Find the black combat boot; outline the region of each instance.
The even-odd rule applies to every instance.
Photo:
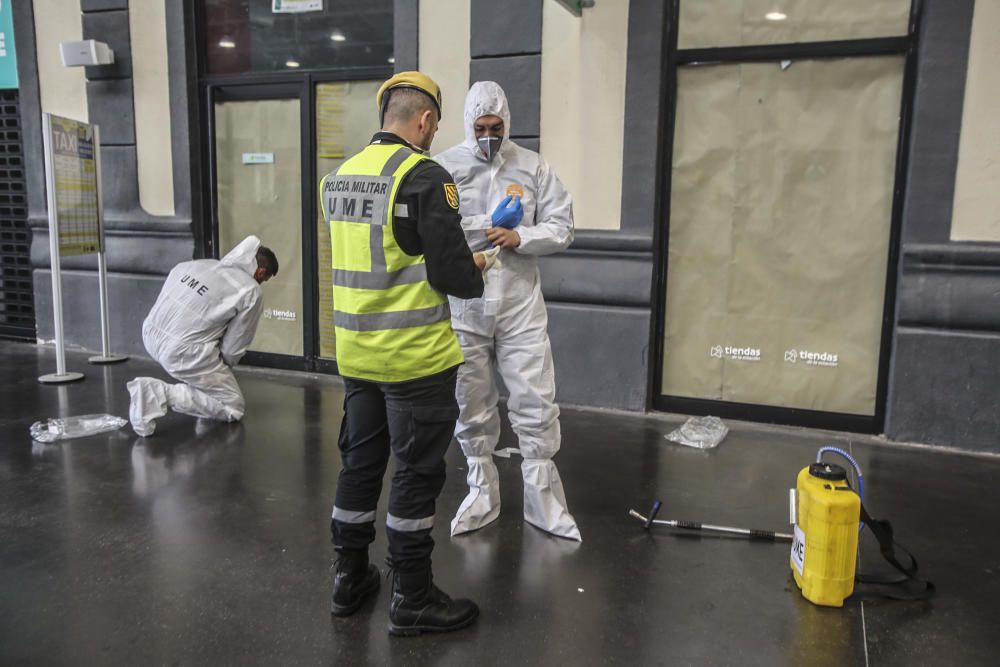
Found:
[[[414,636],[426,632],[446,632],[460,629],[469,625],[478,617],[479,609],[475,603],[467,599],[454,600],[434,585],[430,568],[418,573],[408,573],[394,572],[392,596],[389,613],[389,634],[397,636]]]
[[[380,574],[377,568],[369,563],[367,551],[352,551],[342,550],[336,564],[336,571],[331,606],[331,612],[334,616],[343,617],[353,614],[361,605],[366,597],[378,591],[380,583]]]

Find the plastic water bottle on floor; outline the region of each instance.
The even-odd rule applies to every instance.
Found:
[[[75,416],[64,418],[55,418],[36,422],[30,426],[30,433],[33,440],[46,443],[60,440],[84,437],[120,429],[129,422],[125,419],[107,414],[91,414],[89,415]]]
[[[682,425],[664,437],[669,440],[683,445],[700,449],[710,449],[716,447],[726,436],[729,430],[722,420],[713,416],[691,417]]]

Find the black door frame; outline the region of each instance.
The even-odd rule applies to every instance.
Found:
[[[302,231],[303,301],[303,357],[259,352],[247,352],[242,363],[262,367],[333,374],[340,374],[335,360],[319,358],[318,277],[318,261],[315,224],[318,214],[316,188],[319,181],[316,164],[315,125],[315,88],[318,83],[345,81],[383,80],[393,76],[393,65],[322,70],[300,69],[270,72],[255,72],[232,75],[209,75],[205,70],[206,61],[203,34],[205,11],[203,4],[186,0],[192,11],[193,29],[200,86],[198,98],[200,126],[206,130],[199,151],[199,158],[205,178],[202,183],[201,214],[195,225],[196,253],[203,257],[218,257],[218,206],[216,184],[214,104],[222,100],[300,99],[301,116]]]
[[[887,401],[889,369],[891,357],[903,206],[909,155],[909,140],[916,83],[918,32],[923,0],[912,0],[907,35],[900,37],[716,48],[677,49],[680,2],[686,0],[668,0],[666,64],[662,89],[666,116],[663,128],[658,208],[660,224],[654,229],[654,246],[658,252],[654,273],[656,301],[653,305],[654,321],[651,344],[655,362],[650,369],[650,405],[657,410],[698,415],[712,414],[727,418],[877,434],[883,430]],[[874,416],[829,412],[663,395],[661,390],[665,347],[666,284],[669,242],[672,167],[677,95],[677,69],[684,65],[857,57],[904,55],[905,63],[897,145],[888,257],[885,284],[875,411]]]
[[[393,76],[393,65],[329,69],[293,69],[270,72],[254,72],[239,74],[208,74],[204,33],[205,19],[205,4],[194,0],[184,0],[188,8],[189,26],[195,46],[196,70],[199,74],[198,119],[205,130],[197,155],[203,172],[200,213],[193,226],[197,256],[218,258],[217,196],[216,192],[214,104],[220,93],[227,99],[240,100],[299,98],[301,114],[301,142],[303,270],[303,357],[256,352],[247,352],[242,363],[261,367],[334,374],[340,374],[335,360],[319,358],[318,285],[318,257],[316,251],[317,185],[315,130],[315,87],[318,83],[342,81],[383,80]]]
[[[335,360],[319,357],[318,278],[319,272],[315,225],[318,215],[316,189],[320,176],[317,172],[315,107],[316,85],[321,83],[381,80],[391,76],[391,68],[378,67],[297,73],[251,74],[239,76],[217,76],[206,78],[203,83],[202,108],[203,127],[207,129],[203,150],[203,166],[207,175],[203,200],[206,204],[202,222],[203,256],[218,258],[218,201],[216,189],[215,136],[214,105],[220,101],[248,101],[274,99],[296,99],[300,100],[301,166],[303,301],[303,357],[259,352],[247,352],[244,362],[249,365],[332,374],[340,374]]]

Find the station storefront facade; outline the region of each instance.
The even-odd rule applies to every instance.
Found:
[[[50,340],[44,196],[39,191],[36,113],[50,109],[106,125],[108,248],[114,336],[126,351],[142,352],[137,329],[169,267],[192,256],[218,256],[248,234],[258,234],[281,258],[281,278],[265,285],[265,312],[248,364],[336,374],[327,231],[318,212],[316,184],[377,131],[374,91],[392,72],[420,67],[443,83],[446,113],[434,149],[461,141],[461,99],[470,80],[494,79],[509,93],[514,141],[539,150],[574,195],[578,232],[571,250],[541,262],[561,403],[632,410],[650,409],[874,432],[923,441],[959,443],[925,416],[932,405],[944,424],[965,422],[975,400],[950,401],[946,390],[990,392],[987,380],[962,381],[932,348],[1000,356],[982,337],[997,329],[991,319],[973,316],[981,278],[995,262],[993,231],[950,231],[965,76],[979,59],[973,26],[993,20],[970,1],[796,2],[781,10],[762,0],[601,1],[574,14],[557,0],[517,0],[504,9],[478,0],[323,2],[216,0],[151,5],[123,0],[63,0],[13,7],[22,82],[26,180],[38,339]],[[71,72],[52,64],[51,50],[74,32],[110,43],[119,57],[114,67]],[[88,313],[93,268],[69,262],[70,343],[94,348],[93,319]],[[925,388],[919,374],[942,379]]]

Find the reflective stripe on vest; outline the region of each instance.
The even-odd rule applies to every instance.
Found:
[[[414,310],[377,313],[352,314],[334,310],[334,326],[353,331],[371,331],[408,328],[433,324],[450,318],[450,309],[447,303],[436,306]]]
[[[337,362],[343,376],[387,382],[404,381],[440,372],[461,363],[464,359],[451,327],[447,297],[430,287],[423,256],[407,256],[396,243],[392,225],[394,214],[402,208],[395,201],[399,185],[411,170],[427,158],[399,144],[371,144],[322,180],[320,190],[321,206],[331,234],[333,299],[334,303],[333,322],[336,333]]]
[[[350,288],[379,290],[389,288],[398,285],[418,283],[427,280],[425,264],[418,264],[395,271],[378,273],[340,269],[333,269],[333,284]],[[379,237],[378,244],[383,243]]]

